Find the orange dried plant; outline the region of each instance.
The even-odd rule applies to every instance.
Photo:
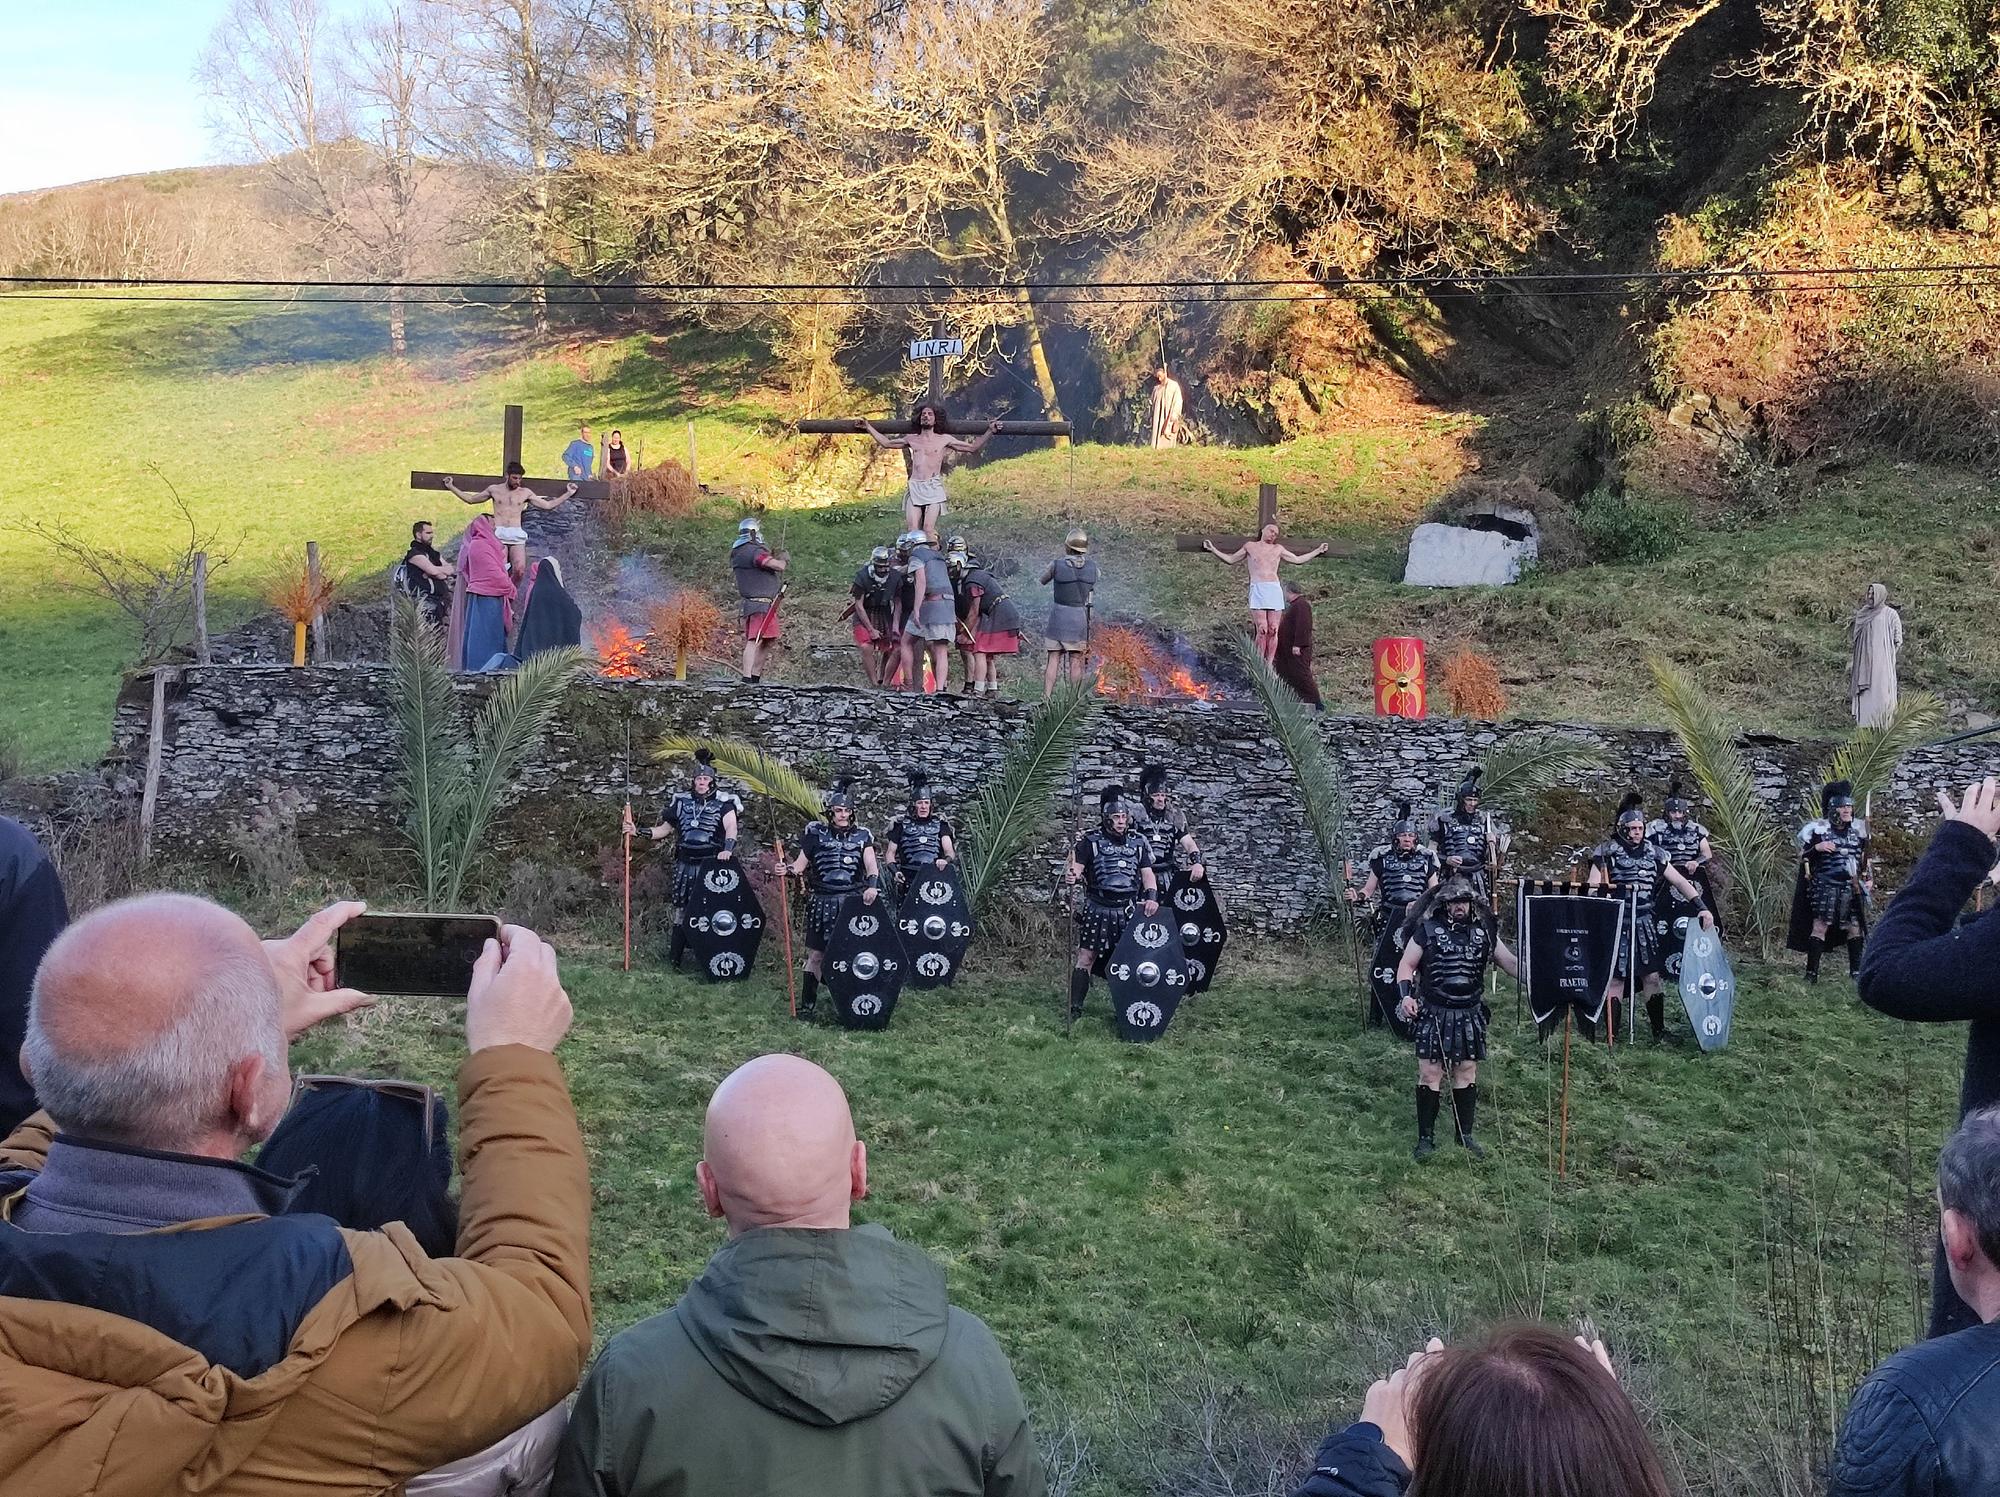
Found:
[[[1093,640],[1098,656],[1096,691],[1101,695],[1118,699],[1143,698],[1157,693],[1159,683],[1166,680],[1172,669],[1172,662],[1154,642],[1141,633],[1128,627],[1113,625],[1096,630]]]
[[[1450,712],[1453,716],[1489,720],[1501,718],[1508,705],[1508,697],[1493,659],[1484,653],[1462,644],[1454,648],[1440,667],[1440,683],[1444,689]]]
[[[650,613],[652,658],[662,666],[670,657],[673,665],[673,678],[679,682],[687,680],[687,663],[690,657],[709,657],[717,655],[724,630],[724,620],[721,608],[706,595],[692,590],[681,590]]]
[[[307,628],[333,601],[339,590],[339,580],[323,572],[316,578],[307,564],[302,560],[297,566],[278,570],[268,576],[263,585],[264,597],[269,606],[293,626],[293,666],[304,666]]]

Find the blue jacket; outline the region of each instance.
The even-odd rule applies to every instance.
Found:
[[[2000,1323],[1992,1323],[1922,1342],[1895,1355],[1873,1372],[1852,1400],[1829,1469],[1828,1497],[1989,1497],[2000,1492],[2000,1441],[1993,1432],[2000,1423]]]
[[[1413,1473],[1383,1441],[1380,1427],[1370,1422],[1360,1422],[1329,1434],[1315,1456],[1315,1467],[1293,1497],[1403,1497],[1413,1479]]]

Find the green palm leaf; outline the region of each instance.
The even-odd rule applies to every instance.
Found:
[[[1082,732],[1095,706],[1095,694],[1087,683],[1065,682],[1034,712],[1025,731],[1010,745],[1001,765],[966,811],[963,862],[968,903],[978,912],[1002,875],[1042,823],[1050,803],[1067,780]]]
[[[1857,727],[1840,746],[1822,772],[1821,781],[1850,780],[1857,805],[1866,805],[1871,795],[1886,786],[1897,763],[1945,722],[1944,705],[1930,693],[1918,692],[1901,696],[1890,722],[1879,727]],[[1804,792],[1807,820],[1821,815],[1815,788]]]
[[[1520,808],[1537,802],[1549,791],[1590,771],[1605,769],[1609,760],[1599,745],[1553,732],[1543,732],[1519,736],[1491,747],[1481,763],[1481,798],[1496,804],[1504,801]]]
[[[1345,884],[1346,804],[1338,767],[1321,736],[1317,717],[1264,659],[1248,636],[1238,638],[1235,651],[1265,712],[1273,735],[1293,771],[1298,784],[1298,796],[1306,820],[1319,847],[1331,887],[1337,890]]]
[[[664,736],[654,747],[653,758],[664,761],[692,754],[700,748],[710,752],[716,772],[739,782],[750,792],[764,796],[795,811],[809,822],[823,815],[824,791],[783,761],[742,740],[675,733]]]
[[[390,634],[391,696],[397,727],[402,772],[398,792],[407,812],[404,828],[422,874],[427,908],[441,909],[457,812],[468,792],[470,773],[451,675],[447,667],[441,633],[421,622],[414,600],[398,596]]]
[[[568,689],[586,670],[586,655],[577,648],[542,651],[525,661],[496,687],[476,718],[472,732],[471,763],[465,796],[457,807],[444,890],[444,908],[456,908],[473,865],[483,849],[489,824],[505,801],[519,771],[554,722]]]
[[[1784,939],[1792,886],[1793,856],[1791,843],[1770,805],[1758,794],[1754,777],[1737,749],[1738,727],[1685,676],[1662,658],[1648,661],[1670,722],[1697,783],[1713,809],[1710,817],[1716,848],[1726,857],[1731,875],[1732,891],[1765,959],[1773,956]]]

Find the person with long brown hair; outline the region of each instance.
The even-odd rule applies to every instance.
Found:
[[[1671,1497],[1664,1470],[1637,1412],[1620,1386],[1602,1342],[1568,1337],[1542,1325],[1503,1328],[1475,1345],[1447,1348],[1437,1339],[1367,1391],[1360,1422],[1329,1434],[1296,1497]]]

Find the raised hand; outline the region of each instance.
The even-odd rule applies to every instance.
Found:
[[[1991,839],[2000,834],[2000,780],[1990,776],[1968,787],[1959,803],[1955,806],[1947,792],[1939,791],[1937,798],[1946,820],[1963,822],[1975,828]]]
[[[335,987],[334,937],[340,928],[367,909],[363,902],[351,901],[333,904],[309,917],[291,937],[262,943],[281,990],[281,1018],[287,1039],[294,1039],[321,1021],[371,1003],[373,998],[358,990]]]
[[[552,1053],[571,1025],[572,1007],[560,981],[555,951],[524,926],[503,926],[501,942],[488,940],[475,964],[468,996],[466,1031],[468,1049],[474,1052],[513,1043]]]
[[[1372,1423],[1382,1430],[1383,1442],[1408,1466],[1414,1466],[1414,1444],[1410,1421],[1410,1408],[1416,1391],[1433,1358],[1444,1349],[1442,1341],[1434,1337],[1429,1340],[1423,1350],[1410,1354],[1403,1368],[1371,1385],[1365,1397],[1361,1415],[1362,1421]]]

